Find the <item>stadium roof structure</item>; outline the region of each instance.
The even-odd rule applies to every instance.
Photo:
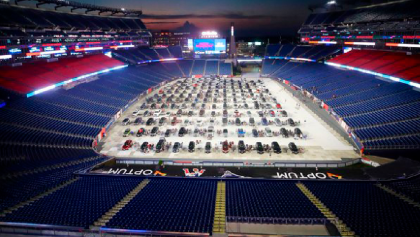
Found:
[[[131,15],[135,15],[139,16],[142,15],[142,11],[138,10],[127,10],[123,8],[114,8],[94,5],[92,4],[81,3],[73,1],[61,0],[15,0],[16,5],[17,3],[24,1],[35,1],[37,2],[36,6],[38,7],[45,4],[55,4],[55,10],[57,10],[62,7],[71,7],[71,12],[78,9],[86,9],[85,13],[88,14],[86,13],[97,11],[99,16],[102,13],[108,12],[112,15],[121,14],[125,16]]]

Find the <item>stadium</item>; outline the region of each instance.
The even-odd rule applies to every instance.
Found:
[[[151,21],[164,18],[138,10],[59,0],[0,1],[0,236],[420,236],[420,56],[420,3],[415,0],[385,1],[308,1],[297,3],[306,16],[290,39],[263,39],[259,36],[246,41],[236,34],[245,24],[235,24],[247,17],[240,14],[223,14],[228,20],[223,29],[215,30],[220,22],[212,15],[186,14],[193,18],[202,17],[214,29],[198,29],[189,22],[174,30],[154,30],[155,24],[179,24],[172,20],[185,15],[166,16],[166,22]],[[259,24],[269,16],[248,17]],[[316,2],[307,8],[308,2]]]

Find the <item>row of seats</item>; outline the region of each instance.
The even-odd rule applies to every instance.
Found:
[[[350,127],[359,138],[363,144],[366,150],[373,149],[391,149],[400,148],[405,149],[417,147],[417,129],[412,126],[407,127],[403,122],[412,120],[418,118],[420,114],[419,106],[420,102],[420,93],[416,91],[410,86],[402,83],[388,82],[376,79],[373,75],[365,74],[355,71],[351,71],[341,70],[334,67],[322,64],[312,63],[299,63],[282,60],[264,60],[263,65],[263,73],[267,73],[272,76],[284,79],[296,85],[309,92],[322,101]],[[392,126],[392,131],[386,130]],[[365,133],[363,129],[368,129]],[[389,126],[385,125],[393,124]]]
[[[114,30],[137,31],[145,30],[146,28],[142,21],[138,18],[110,17],[70,14],[61,12],[47,11],[43,11],[35,9],[16,7],[16,6],[1,4],[0,7],[0,21],[2,25],[7,26],[34,27],[54,28],[58,27],[64,29],[73,29],[84,30],[88,29],[93,30],[102,30],[106,31],[114,29]]]
[[[19,67],[4,66],[0,67],[0,76],[1,86],[7,89],[24,94],[62,82],[76,77],[106,69],[123,65],[123,63],[117,60],[113,59],[101,54],[102,55],[91,55],[80,58],[62,58],[55,62],[45,63],[47,62],[42,62],[26,63]]]
[[[383,21],[398,20],[406,18],[410,18],[418,16],[418,11],[416,10],[420,6],[417,1],[405,1],[403,2],[398,2],[390,4],[383,5],[371,7],[362,8],[351,10],[330,12],[326,13],[312,14],[308,17],[304,24],[305,25],[317,25],[321,24],[324,25],[332,24],[349,23],[366,22],[377,21]]]
[[[394,76],[400,78],[417,82],[420,82],[420,57],[417,55],[406,55],[405,53],[373,50],[353,50],[349,52],[341,55],[328,61],[334,63],[360,68],[377,72],[388,75]]]
[[[333,182],[329,183],[321,182],[303,182],[312,193],[352,230],[359,236],[417,236],[420,229],[418,223],[420,220],[420,209],[413,206],[395,196],[391,195],[370,182]]]
[[[286,44],[269,44],[266,49],[266,56],[290,57],[295,58],[303,58],[317,60],[324,58],[328,56],[336,53],[340,51],[340,48],[335,46],[326,46],[322,45],[312,46],[306,46]]]

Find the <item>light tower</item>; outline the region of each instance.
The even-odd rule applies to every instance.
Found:
[[[230,56],[232,59],[236,58],[236,47],[234,31],[234,24],[232,21],[231,26],[230,43]]]

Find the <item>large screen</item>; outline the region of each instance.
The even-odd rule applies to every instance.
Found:
[[[222,54],[226,53],[226,39],[194,39],[194,50],[196,54]]]

